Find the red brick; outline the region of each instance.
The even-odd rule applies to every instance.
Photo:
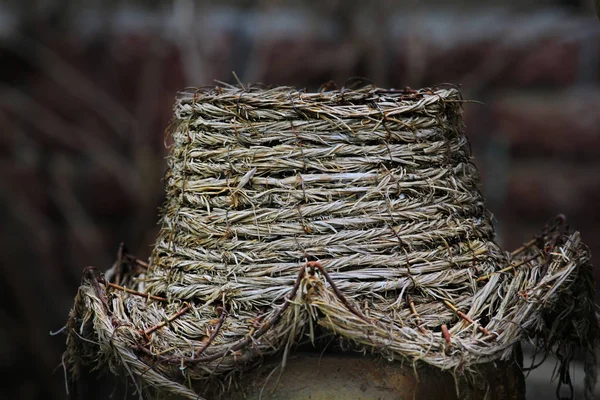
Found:
[[[300,87],[306,86],[316,89],[322,84],[333,79],[338,85],[342,85],[347,78],[355,75],[356,67],[358,60],[355,46],[347,44],[337,43],[315,39],[306,39],[302,38],[292,39],[287,38],[281,40],[273,39],[259,46],[254,56],[260,58],[256,60],[258,64],[254,73],[256,81],[274,85],[294,85]]]
[[[527,162],[522,162],[512,165],[509,172],[507,197],[505,206],[515,217],[527,220],[535,219],[542,220],[561,213],[583,222],[600,218],[600,209],[597,205],[600,201],[600,163],[593,163],[577,165],[550,160],[542,161],[533,159]]]
[[[124,216],[132,213],[135,201],[123,188],[121,184],[116,177],[97,167],[92,167],[79,170],[77,179],[76,180],[77,190],[82,196],[82,202],[93,217],[107,217]],[[134,171],[123,171],[124,174],[130,174]]]
[[[498,58],[503,62],[510,57],[511,48],[504,48],[493,41],[485,40],[487,41],[473,41],[461,42],[457,46],[446,49],[441,52],[436,52],[435,48],[431,49],[431,53],[425,57],[428,61],[427,66],[427,74],[425,78],[425,85],[431,85],[442,82],[450,82],[470,85],[473,81],[477,85],[480,81],[484,82],[491,79],[496,80],[496,76],[491,77],[485,76],[485,63],[492,59]]]
[[[526,47],[519,52],[519,56],[506,72],[506,81],[518,86],[525,85],[551,85],[566,86],[572,84],[576,81],[579,68],[581,47],[581,42],[574,40],[567,41],[558,36],[549,36],[542,38],[538,41]]]
[[[490,37],[483,38],[473,37],[471,31],[458,29],[448,34],[455,35],[450,44],[443,46],[438,45],[433,36],[429,37],[426,32],[399,38],[396,42],[392,66],[393,84],[401,86],[408,83],[415,86],[432,85],[445,82],[461,83],[468,87],[487,87],[491,86],[514,87],[547,85],[563,87],[575,83],[578,78],[582,38],[574,38],[559,24],[552,25],[520,40],[517,34],[522,27],[507,19],[506,29]]]
[[[596,256],[600,255],[600,233],[596,222],[600,219],[600,209],[597,205],[600,201],[600,163],[593,163],[576,165],[551,159],[547,160],[532,159],[515,163],[510,167],[508,185],[505,203],[494,210],[498,223],[502,245],[507,250],[512,250],[541,232],[547,221],[558,214],[564,214],[571,229],[580,231],[584,242]],[[600,279],[600,268],[596,268],[596,276]]]
[[[523,154],[529,157],[535,155],[546,157],[557,155],[561,157],[570,157],[579,159],[588,158],[594,159],[600,155],[600,96],[600,91],[595,89],[582,91],[566,91],[539,93],[531,92],[521,92],[504,95],[489,103],[494,120],[493,125],[490,129],[506,136],[510,142],[510,147],[515,154]]]

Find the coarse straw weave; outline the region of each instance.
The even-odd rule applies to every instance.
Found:
[[[117,262],[105,276],[93,268],[86,269],[68,324],[66,363],[75,376],[82,365],[107,366],[115,373],[127,371],[140,393],[148,388],[153,395],[175,394],[192,399],[200,398],[197,383],[255,366],[266,355],[287,354],[299,343],[324,335],[389,359],[428,364],[458,373],[476,370],[477,364],[510,357],[515,344],[525,340],[534,341],[542,351],[552,351],[561,359],[560,381],[569,385],[568,364],[577,346],[587,351],[586,396],[593,396],[598,325],[594,303],[594,285],[589,255],[577,232],[569,232],[562,216],[550,222],[541,234],[508,255],[495,242],[490,213],[486,209],[461,118],[463,99],[455,87],[414,90],[386,90],[368,87],[308,93],[290,88],[222,86],[183,91],[177,96],[171,130],[174,141],[169,157],[162,227],[148,265],[120,250]]]

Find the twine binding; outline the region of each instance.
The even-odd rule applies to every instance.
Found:
[[[461,93],[454,87],[414,90],[386,90],[369,87],[309,93],[289,88],[236,87],[225,85],[180,92],[175,103],[171,130],[174,141],[169,157],[162,227],[148,265],[120,249],[115,265],[104,275],[94,268],[86,269],[68,323],[66,362],[74,377],[82,365],[108,366],[113,372],[127,371],[139,392],[170,393],[196,400],[200,383],[257,365],[264,356],[290,351],[297,344],[323,334],[352,344],[352,349],[374,352],[391,360],[421,362],[458,373],[475,371],[477,364],[510,357],[515,344],[523,340],[536,341],[539,351],[553,351],[561,361],[559,385],[572,385],[567,369],[576,346],[587,349],[586,398],[592,398],[596,377],[595,349],[598,337],[592,270],[588,251],[577,232],[569,232],[563,216],[551,221],[541,234],[510,254],[502,251],[494,241],[494,228],[478,187],[479,180],[463,130]]]

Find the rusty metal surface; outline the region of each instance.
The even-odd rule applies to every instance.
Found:
[[[254,370],[247,372],[236,381],[236,388],[225,394],[211,397],[227,400],[245,400],[264,399],[287,400],[342,400],[351,399],[362,400],[437,399],[452,400],[456,399],[525,400],[525,387],[523,374],[516,362],[499,362],[482,365],[474,375],[467,379],[463,377],[456,382],[454,376],[450,373],[426,366],[421,366],[414,370],[410,365],[397,362],[392,363],[375,357],[363,356],[359,354],[330,354],[298,353],[289,358],[284,372],[280,373],[279,366],[281,359],[270,359]]]

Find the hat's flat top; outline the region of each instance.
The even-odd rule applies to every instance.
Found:
[[[244,87],[227,85],[185,89],[178,93],[175,104],[176,115],[183,117],[191,113],[200,112],[211,113],[210,105],[220,108],[224,107],[239,110],[244,107],[244,111],[261,109],[265,111],[262,117],[271,117],[278,119],[293,116],[288,112],[305,113],[322,113],[341,118],[361,118],[383,116],[388,117],[425,108],[433,104],[450,101],[461,101],[460,91],[455,87],[426,88],[417,90],[407,89],[383,89],[370,86],[354,89],[343,89],[317,92],[308,92],[291,87],[266,88],[259,86]]]

